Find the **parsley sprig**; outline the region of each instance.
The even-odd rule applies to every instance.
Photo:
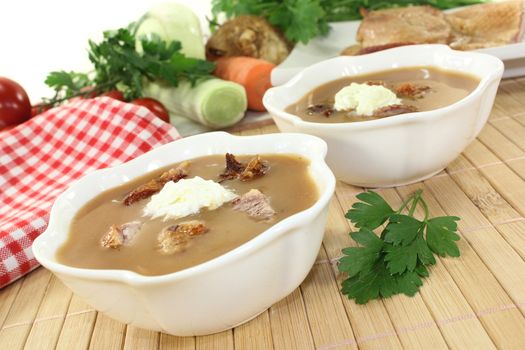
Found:
[[[198,80],[209,78],[215,66],[214,63],[205,60],[187,57],[181,51],[181,43],[177,41],[165,42],[155,35],[139,38],[141,50],[137,50],[137,39],[130,28],[122,28],[117,30],[103,32],[103,40],[99,43],[89,40],[88,56],[94,67],[93,71],[89,73],[58,71],[51,72],[44,82],[55,90],[55,96],[50,99],[44,99],[44,105],[54,105],[76,96],[89,96],[116,89],[122,92],[127,100],[141,97],[144,81],[161,80],[171,86],[177,86],[179,82],[185,80],[195,84]]]
[[[346,216],[359,231],[350,233],[351,238],[360,246],[346,248],[342,251],[344,255],[339,261],[338,270],[349,275],[342,283],[342,293],[353,299],[359,304],[364,304],[370,300],[402,293],[411,296],[418,292],[424,278],[429,276],[428,266],[436,263],[435,255],[457,257],[461,254],[456,243],[460,238],[457,232],[457,222],[460,218],[453,216],[429,217],[428,207],[422,196],[422,191],[418,190],[408,197],[398,210],[394,211],[386,201],[376,192],[369,191],[356,195],[360,201],[353,204]],[[418,205],[422,206],[425,214],[421,221],[413,215]],[[385,225],[379,237],[372,231],[383,225]]]

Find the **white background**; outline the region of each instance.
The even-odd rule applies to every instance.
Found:
[[[55,70],[72,70],[89,71],[90,65],[86,51],[88,38],[100,40],[102,31],[122,27],[138,19],[154,4],[166,2],[171,0],[138,0],[90,0],[86,1],[70,0],[0,0],[0,76],[5,76],[18,82],[26,89],[33,104],[44,96],[51,96],[51,91],[43,84],[48,72]],[[190,6],[202,20],[203,29],[208,27],[204,17],[209,16],[210,0],[172,0]]]

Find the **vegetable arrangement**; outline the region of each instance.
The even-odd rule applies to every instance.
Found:
[[[412,297],[423,283],[422,279],[429,276],[427,266],[436,264],[435,255],[457,257],[461,255],[456,243],[460,238],[456,231],[459,217],[449,216],[430,218],[427,205],[422,197],[422,193],[420,189],[407,198],[398,210],[394,211],[380,195],[373,191],[369,191],[356,195],[360,202],[355,203],[345,215],[359,231],[350,233],[351,238],[361,246],[342,249],[344,255],[339,261],[338,270],[349,275],[342,283],[342,293],[361,304],[380,297],[384,298],[403,293]],[[413,215],[418,205],[423,207],[425,215],[421,221]],[[379,237],[372,231],[384,225]]]
[[[363,18],[361,14],[362,9],[374,10],[393,7],[400,7],[412,5],[430,5],[441,9],[445,9],[484,2],[486,0],[395,0],[391,1],[379,0],[212,0],[214,16],[213,25],[217,22],[217,17],[222,11],[229,18],[247,14],[259,16],[265,18],[273,25],[281,30],[289,40],[295,43],[300,42],[305,44],[314,37],[327,34],[329,30],[328,22],[356,20]]]
[[[210,78],[215,65],[205,60],[186,57],[181,51],[181,43],[176,41],[166,42],[155,36],[138,39],[127,29],[122,28],[116,31],[104,31],[104,40],[100,43],[89,42],[88,56],[94,67],[94,71],[90,73],[85,73],[58,71],[49,73],[45,83],[55,90],[55,96],[50,99],[44,99],[44,104],[52,106],[76,96],[81,96],[85,97],[96,96],[104,92],[116,90],[121,91],[126,100],[131,100],[143,96],[144,85],[149,81],[160,80],[171,86],[176,86],[182,81],[189,81],[193,86],[200,80]],[[137,40],[140,44],[143,52],[139,53],[135,48]]]
[[[59,71],[51,72],[46,79],[46,84],[55,90],[55,95],[38,106],[40,112],[74,98],[90,98],[98,96],[107,96],[147,107],[160,118],[169,123],[171,113],[191,119],[212,128],[223,128],[238,122],[244,115],[250,99],[249,107],[260,111],[264,110],[261,97],[270,86],[270,73],[274,65],[256,60],[248,66],[243,66],[250,58],[239,58],[234,65],[222,63],[217,71],[215,63],[205,59],[205,50],[199,20],[191,10],[180,4],[172,3],[155,6],[136,23],[127,28],[104,32],[104,38],[99,44],[89,40],[88,56],[94,67],[93,71],[88,73]],[[261,80],[253,83],[250,78],[256,78]],[[214,70],[218,78],[213,76]]]
[[[213,21],[211,25],[217,29],[205,46],[198,18],[190,9],[181,4],[171,3],[154,6],[134,24],[127,28],[104,32],[104,37],[101,43],[89,42],[88,56],[95,69],[88,73],[59,71],[51,72],[45,81],[55,92],[53,97],[44,99],[29,112],[25,102],[22,116],[6,119],[4,112],[0,127],[17,124],[52,107],[74,98],[90,98],[102,95],[145,106],[165,121],[169,121],[169,113],[186,117],[213,128],[220,128],[232,125],[242,118],[247,108],[257,111],[265,111],[261,98],[271,85],[270,79],[273,68],[287,57],[296,42],[306,43],[314,37],[328,33],[330,21],[359,19],[364,8],[372,10],[390,7],[427,4],[442,9],[482,2],[486,0],[303,0],[212,0]],[[218,27],[217,19],[224,13],[228,20]],[[0,108],[5,108],[6,104],[1,104]]]

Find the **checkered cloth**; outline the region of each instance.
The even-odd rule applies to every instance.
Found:
[[[160,120],[145,108],[107,98],[99,98],[77,101],[48,111],[8,131],[0,132],[0,288],[20,277],[38,266],[31,249],[31,245],[35,238],[45,230],[53,201],[72,181],[93,170],[122,163],[158,146],[179,138],[177,131],[170,125]]]

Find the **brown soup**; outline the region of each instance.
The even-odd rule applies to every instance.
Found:
[[[322,85],[312,90],[295,103],[286,108],[286,112],[299,116],[305,121],[323,123],[342,123],[371,120],[393,115],[418,111],[427,111],[440,108],[455,103],[468,95],[479,85],[479,79],[471,75],[459,72],[443,70],[437,68],[424,66],[426,67],[414,67],[395,69],[342,78]],[[367,116],[358,115],[348,111],[338,111],[334,109],[334,97],[336,93],[353,82],[358,83],[367,83],[371,85],[382,85],[395,93],[402,100],[402,104],[384,113]]]
[[[147,174],[118,187],[105,191],[87,203],[75,216],[70,226],[69,238],[59,250],[57,256],[58,261],[66,265],[83,268],[108,269],[122,269],[134,271],[143,275],[160,275],[175,272],[204,262],[219,256],[247,242],[278,222],[313,205],[318,197],[318,190],[308,171],[309,162],[296,155],[281,155],[269,154],[260,156],[267,166],[267,170],[263,176],[244,181],[239,178],[224,179],[219,176],[226,169],[224,156],[215,155],[193,159],[189,163],[187,179],[197,176],[217,182],[241,196],[252,189],[257,189],[266,196],[273,211],[271,217],[259,218],[251,216],[246,212],[234,209],[233,201],[225,204],[215,210],[201,209],[199,213],[179,219],[150,218],[144,215],[143,210],[151,198],[139,200],[129,205],[124,204],[128,194],[135,189],[175,167],[176,164]],[[168,227],[175,227],[189,220],[198,220],[204,223],[208,231],[192,237],[190,244],[175,253],[164,254],[160,251],[159,234]],[[110,248],[102,246],[101,239],[113,225],[121,225],[138,221],[142,223],[140,229],[129,244]],[[236,157],[240,163],[245,164],[254,156],[245,155]]]

